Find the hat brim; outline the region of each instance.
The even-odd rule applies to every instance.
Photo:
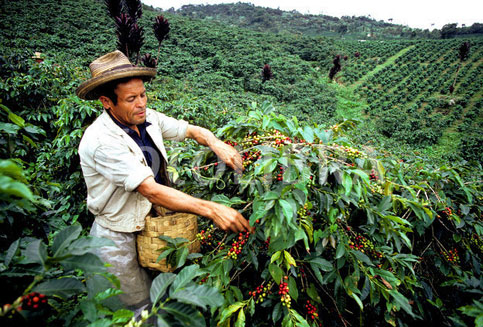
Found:
[[[112,81],[128,77],[136,77],[149,79],[156,75],[156,68],[141,67],[137,67],[133,66],[128,68],[118,69],[108,72],[90,79],[84,82],[76,89],[76,93],[79,98],[86,100],[93,100],[97,99],[100,95],[95,91],[98,87]]]

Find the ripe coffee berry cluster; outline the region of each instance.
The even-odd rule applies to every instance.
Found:
[[[250,151],[244,152],[242,157],[243,163],[244,168],[246,168],[256,161],[260,159],[261,159],[261,152],[258,150],[254,150]]]
[[[375,259],[378,259],[383,257],[382,253],[376,250],[374,244],[369,240],[363,236],[356,233],[356,236],[352,236],[349,240],[348,243],[350,248],[353,249],[359,250],[360,252],[365,253],[371,256]]]
[[[281,133],[281,132],[277,130],[273,130],[267,135],[264,134],[264,137],[267,137],[271,139],[271,146],[275,148],[280,148],[287,144],[289,144],[293,143],[293,140],[289,137]]]
[[[378,180],[379,178],[377,174],[376,173],[375,169],[372,169],[370,175],[370,179],[373,180]]]
[[[443,210],[443,214],[447,215],[446,216],[446,217],[450,217],[453,214],[452,209],[451,207],[447,207]]]
[[[273,283],[273,281],[271,281],[265,286],[262,284],[256,287],[257,288],[253,291],[249,291],[249,295],[253,297],[256,303],[262,303],[266,297],[270,294],[271,294],[271,290]]]
[[[306,302],[305,307],[307,310],[307,314],[312,318],[310,319],[314,320],[318,318],[317,308],[312,304],[310,300],[307,300],[307,304]]]
[[[200,243],[202,245],[212,245],[213,241],[213,237],[212,233],[214,229],[214,226],[212,225],[206,230],[201,230],[199,234],[198,232],[196,236]]]
[[[245,147],[255,146],[261,144],[262,139],[258,134],[257,132],[253,132],[244,137],[243,142],[244,147],[247,148]]]
[[[333,125],[329,128],[335,132],[338,132],[340,130],[340,126],[337,124]],[[327,130],[326,131],[327,133]]]
[[[279,166],[279,170],[277,176],[277,181],[283,181],[284,166],[283,168],[283,166]]]
[[[201,279],[199,283],[200,285],[206,282],[208,279],[210,275],[211,274],[207,274],[206,276]]]
[[[451,217],[453,214],[452,208],[451,207],[447,207],[441,212],[442,213],[437,215],[437,218],[451,218]]]
[[[238,145],[238,143],[234,141],[227,140],[223,142],[225,142],[225,143],[231,146],[233,146],[233,147]]]
[[[278,294],[282,296],[281,297],[282,306],[287,306],[285,307],[290,308],[291,306],[291,298],[289,294],[288,295],[289,291],[288,283],[286,282],[284,282],[284,280],[288,280],[288,276],[284,276],[280,284],[279,285],[279,289]]]
[[[268,237],[260,247],[259,245],[259,249],[264,250],[268,250],[270,243],[270,237]]]
[[[246,242],[249,237],[250,233],[251,232],[244,232],[246,233],[241,232],[238,234],[238,238],[234,240],[232,246],[229,250],[227,256],[231,258],[236,260],[238,256],[241,252],[243,248],[243,246]]]
[[[299,274],[298,272],[297,276],[302,278],[305,279],[307,277],[306,274],[304,267],[300,267],[299,270]]]
[[[458,251],[455,247],[454,249],[447,251],[441,251],[441,255],[445,258],[446,261],[452,264],[459,264],[460,262],[460,258],[458,252]]]
[[[22,297],[22,309],[33,311],[38,311],[47,306],[47,299],[45,295],[36,292],[32,292],[32,293],[26,295]]]

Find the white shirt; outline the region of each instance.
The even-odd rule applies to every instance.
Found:
[[[153,176],[153,172],[147,164],[141,149],[130,136],[119,127],[105,111],[86,129],[79,146],[79,153],[81,166],[87,188],[87,207],[96,217],[96,222],[103,227],[120,232],[134,232],[144,229],[144,220],[153,205],[146,198],[135,190],[148,176]],[[188,122],[181,120],[177,120],[151,109],[146,109],[146,120],[152,124],[145,129],[163,156],[167,158],[163,140],[170,140],[181,141],[185,139]]]

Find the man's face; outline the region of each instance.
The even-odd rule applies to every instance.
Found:
[[[146,118],[146,105],[147,101],[146,92],[143,81],[137,78],[134,78],[127,82],[119,84],[114,91],[117,96],[117,102],[116,106],[108,97],[101,97],[101,100],[105,108],[110,108],[112,114],[118,121],[131,128],[144,122]]]

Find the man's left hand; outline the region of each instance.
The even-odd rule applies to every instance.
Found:
[[[197,126],[189,125],[186,133],[186,137],[193,139],[202,145],[209,146],[212,151],[217,155],[220,160],[233,169],[237,172],[241,174],[243,170],[243,166],[242,159],[240,155],[235,148],[227,144],[215,137],[215,135],[210,131],[204,128]]]
[[[218,158],[238,173],[242,173],[243,169],[243,164],[241,156],[235,148],[227,144],[220,140],[218,140],[210,147],[212,150],[218,157]]]

